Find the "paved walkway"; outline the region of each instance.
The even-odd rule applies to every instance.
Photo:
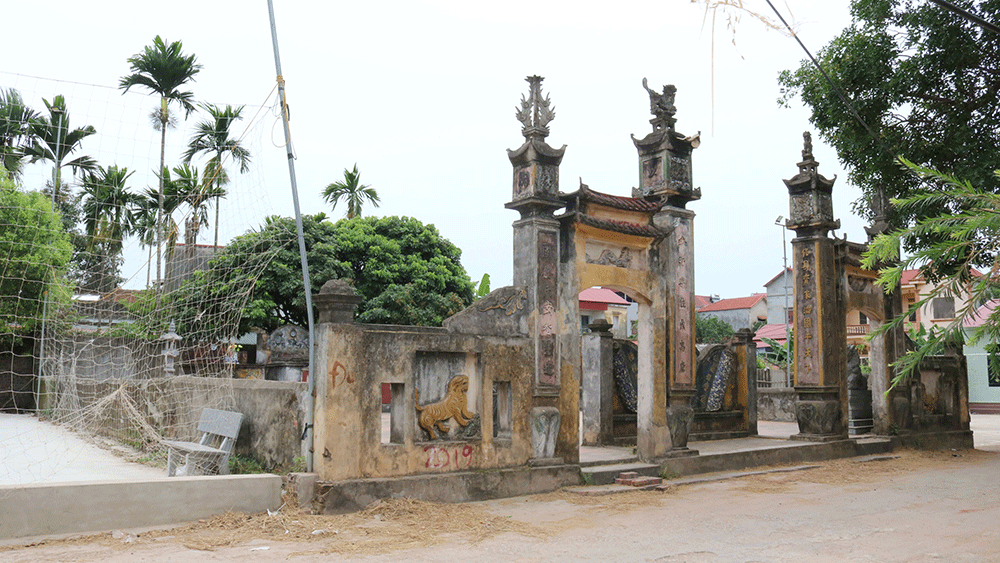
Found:
[[[165,471],[136,463],[132,463],[86,440],[76,433],[31,415],[0,414],[0,485],[26,485],[38,483],[144,480],[165,477]]]

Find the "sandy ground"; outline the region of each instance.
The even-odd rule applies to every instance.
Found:
[[[877,461],[839,460],[822,464],[821,468],[670,488],[667,492],[643,491],[600,497],[581,497],[568,492],[479,503],[440,505],[410,501],[389,501],[357,515],[314,516],[287,509],[275,515],[244,516],[232,514],[169,530],[109,534],[23,546],[0,547],[0,562],[119,562],[386,561],[441,562],[643,561],[699,563],[804,562],[983,562],[1000,561],[1000,453],[972,450],[934,453],[902,452],[897,458]]]

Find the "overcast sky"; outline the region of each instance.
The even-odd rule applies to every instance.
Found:
[[[275,0],[275,15],[289,103],[302,211],[342,216],[346,209],[330,210],[319,194],[357,162],[363,182],[377,189],[383,205],[364,214],[412,216],[434,225],[463,252],[463,264],[474,280],[489,272],[494,288],[511,283],[512,224],[518,214],[502,207],[511,197],[511,167],[505,152],[524,142],[514,112],[531,74],[541,75],[556,111],[548,143],[568,146],[560,169],[562,192],[574,192],[582,178],[593,190],[627,196],[638,182],[638,156],[629,134],[640,138],[650,131],[649,98],[641,83],[646,76],[651,87],[676,84],[677,130],[687,135],[701,131],[702,144],[693,154],[694,184],[702,189],[702,199],[688,205],[695,213],[696,292],[737,298],[757,291],[782,268],[781,230],[774,219],[788,215],[788,196],[782,181],[796,174],[808,113],[796,99],[792,108],[778,108],[777,72],[796,67],[805,55],[794,41],[745,16],[736,25],[735,42],[722,17],[704,22],[704,9],[685,0],[594,2],[509,1],[501,3],[445,1],[316,2]],[[169,41],[183,40],[185,52],[196,54],[204,68],[190,88],[199,101],[246,106],[244,142],[254,153],[255,165],[248,175],[232,174],[231,196],[222,202],[221,241],[259,226],[266,214],[293,214],[281,125],[273,112],[275,69],[266,2],[173,1],[161,10],[148,3],[97,1],[12,2],[5,6],[0,87],[16,87],[36,110],[55,94],[66,94],[72,127],[93,125],[99,132],[82,146],[103,165],[117,164],[136,171],[131,183],[136,191],[155,184],[160,142],[147,117],[158,101],[137,87],[125,96],[115,86],[129,70],[127,60],[159,34]],[[776,4],[796,21],[801,39],[815,53],[849,23],[848,0],[790,0]],[[835,211],[844,226],[836,235],[863,242],[863,222],[849,211],[860,190],[848,184],[834,151],[814,136],[814,153],[825,177],[839,176],[834,188]],[[177,163],[198,115],[168,131],[167,165]],[[124,273],[127,287],[145,286],[145,253],[131,245]],[[39,164],[28,168],[26,187],[40,187],[51,171]],[[764,0],[746,0],[747,7],[768,14]],[[210,228],[198,242],[212,244]]]

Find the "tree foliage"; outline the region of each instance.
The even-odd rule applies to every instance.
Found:
[[[897,361],[893,385],[912,377],[925,357],[939,353],[948,344],[962,342],[964,322],[972,318],[978,307],[1000,295],[1000,195],[975,188],[970,182],[908,163],[909,167],[935,188],[915,193],[906,199],[893,200],[893,204],[904,213],[919,213],[925,216],[910,227],[879,235],[870,245],[863,262],[863,267],[874,270],[881,268],[878,283],[889,293],[898,287],[904,270],[918,267],[924,272],[942,272],[937,266],[942,263],[951,263],[950,274],[938,276],[938,284],[928,293],[923,295],[902,315],[881,326],[872,334],[880,334],[903,325],[911,314],[938,297],[967,295],[965,306],[955,311],[955,318],[946,325],[937,325],[935,330],[916,335],[916,347]],[[1000,369],[1000,307],[996,307],[971,336],[970,342],[984,340],[992,362]],[[931,234],[937,242],[923,247],[909,256],[901,257],[899,250],[915,239],[926,238]],[[975,269],[985,263],[986,275],[979,275]],[[932,209],[945,209],[936,215],[929,215]]]
[[[361,209],[366,200],[375,207],[379,206],[380,199],[375,189],[360,182],[360,176],[356,163],[352,170],[344,169],[344,180],[329,184],[324,190],[322,195],[330,205],[333,211],[341,199],[345,199],[347,208],[346,217],[349,219],[361,216]]]
[[[4,256],[3,275],[0,279],[0,338],[19,337],[32,334],[40,328],[46,298],[51,306],[55,303],[68,301],[69,295],[64,279],[66,268],[72,253],[72,245],[57,213],[52,212],[50,201],[40,192],[21,192],[7,177],[6,171],[0,166],[0,256]]]
[[[173,119],[168,106],[172,102],[180,105],[185,111],[185,119],[195,109],[192,92],[180,89],[193,80],[203,67],[196,62],[196,56],[184,54],[181,40],[169,43],[157,35],[151,45],[145,47],[143,51],[134,55],[127,60],[130,66],[130,73],[120,79],[119,87],[124,93],[134,86],[141,86],[160,96],[160,106],[154,110],[151,116],[155,128],[160,131],[161,137],[160,163],[158,170],[166,169],[165,160],[166,132]],[[161,175],[157,192],[156,243],[157,248],[156,267],[157,279],[161,279],[161,257],[159,252],[164,234],[164,179]]]
[[[15,180],[21,177],[24,160],[24,149],[30,145],[30,121],[38,116],[36,112],[27,106],[17,89],[10,88],[5,90],[0,88],[0,165],[6,169],[8,178]]]
[[[698,315],[695,320],[695,334],[697,343],[727,343],[734,333],[733,327],[721,319],[715,317]]]
[[[1000,37],[930,2],[895,0],[852,0],[852,24],[818,53],[818,62],[849,99],[864,122],[874,130],[873,136],[858,122],[834,90],[809,61],[803,61],[797,70],[782,72],[779,79],[782,88],[781,103],[799,95],[812,112],[811,120],[824,140],[834,146],[853,183],[863,190],[864,196],[855,203],[855,212],[873,219],[881,206],[877,193],[884,189],[887,198],[905,198],[924,188],[921,177],[900,166],[896,156],[969,180],[983,191],[1000,191],[1000,182],[991,172],[1000,167],[1000,104],[995,103],[1000,89]],[[923,204],[885,210],[889,225],[900,228],[946,209],[957,211],[958,201],[938,201],[937,209]],[[989,21],[1000,21],[1000,1],[958,2],[965,8]],[[906,250],[913,251],[938,240],[935,233],[914,233],[903,240]]]
[[[325,281],[337,278],[353,280],[356,291],[366,299],[359,307],[357,318],[362,322],[435,326],[473,302],[473,286],[460,262],[460,250],[440,235],[434,227],[408,217],[362,218],[345,219],[331,224],[323,213],[302,217],[313,294],[317,294]],[[243,333],[253,327],[272,330],[285,323],[305,325],[307,321],[295,224],[292,218],[270,217],[260,229],[237,237],[211,260],[207,270],[199,271],[183,285],[174,304],[181,312],[176,318],[203,319],[221,318],[219,313],[239,307],[242,311],[238,332]],[[221,326],[210,328],[217,334],[233,334],[231,328]],[[179,327],[188,332],[196,327]]]

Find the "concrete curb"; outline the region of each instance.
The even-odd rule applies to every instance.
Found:
[[[280,507],[282,480],[277,474],[197,477],[178,477],[141,481],[91,482],[72,482],[0,487],[0,540],[31,536],[97,532],[164,525],[206,518],[229,511],[258,513]]]

